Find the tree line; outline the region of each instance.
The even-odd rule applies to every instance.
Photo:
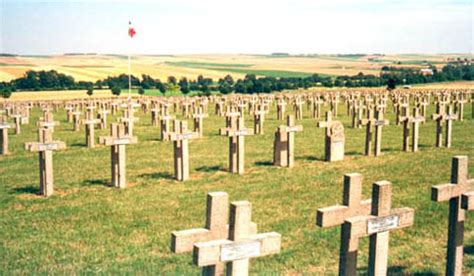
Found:
[[[235,80],[230,74],[216,81],[201,75],[194,80],[183,77],[179,79],[170,75],[165,82],[145,74],[141,75],[141,79],[132,75],[131,80],[132,87],[139,88],[139,93],[144,93],[144,89],[157,89],[163,94],[167,91],[181,91],[184,95],[194,90],[206,95],[214,91],[224,94],[235,93],[251,94],[256,93],[270,93],[275,91],[290,90],[319,86],[328,87],[377,87],[386,86],[393,88],[398,85],[463,80],[474,80],[474,65],[467,61],[459,60],[446,64],[440,71],[434,66],[429,66],[430,72],[423,74],[418,68],[402,67],[383,66],[379,75],[367,74],[360,73],[353,76],[342,76],[332,77],[315,74],[305,77],[258,77],[253,74],[248,74],[242,79]],[[109,88],[116,94],[120,94],[120,90],[128,88],[129,76],[125,74],[109,77],[95,82],[81,81],[75,81],[73,77],[53,70],[48,71],[27,71],[24,76],[8,82],[0,82],[0,91],[3,97],[8,97],[16,90],[26,91],[59,90],[87,90],[90,95],[93,89],[102,89]]]

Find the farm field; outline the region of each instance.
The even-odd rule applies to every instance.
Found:
[[[246,74],[255,74],[259,76],[291,77],[306,76],[315,73],[334,76],[341,75],[355,75],[360,72],[378,75],[382,66],[408,66],[418,68],[426,68],[428,63],[432,64],[441,68],[450,58],[465,57],[472,59],[474,55],[415,55],[411,54],[401,55],[326,55],[292,56],[256,55],[237,55],[210,54],[206,55],[138,55],[132,57],[132,71],[134,75],[147,74],[165,81],[168,76],[195,78],[199,75],[212,78],[216,80],[228,74],[240,79]],[[77,81],[95,81],[113,75],[117,75],[128,72],[127,56],[102,54],[86,55],[79,55],[24,56],[0,56],[0,81],[8,81],[22,76],[27,70],[53,70],[73,76]]]
[[[355,129],[350,128],[351,117],[347,116],[345,106],[341,104],[339,119],[344,123],[346,140],[346,158],[343,162],[323,163],[325,130],[316,128],[316,122],[305,107],[304,119],[297,122],[304,126],[304,131],[296,134],[295,167],[291,169],[272,167],[272,156],[274,131],[282,122],[276,120],[275,105],[265,119],[264,135],[246,137],[245,142],[246,173],[240,176],[227,173],[228,139],[218,135],[218,129],[224,126],[224,118],[214,115],[214,107],[210,105],[210,117],[204,120],[204,138],[190,141],[190,180],[183,183],[172,180],[173,166],[172,143],[158,141],[159,127],[151,126],[150,115],[137,112],[140,120],[133,131],[139,140],[139,144],[127,146],[127,189],[119,190],[107,186],[110,181],[110,148],[102,146],[91,149],[86,148],[83,126],[80,132],[74,132],[62,109],[54,114],[62,124],[55,128],[54,139],[66,142],[68,149],[54,153],[55,195],[46,199],[36,195],[39,190],[38,167],[38,155],[24,150],[24,143],[37,140],[35,121],[41,116],[40,108],[33,108],[29,125],[23,125],[21,135],[10,134],[10,156],[0,156],[0,265],[0,275],[25,274],[84,274],[89,273],[112,274],[150,274],[199,275],[200,269],[192,264],[192,254],[174,254],[169,250],[171,231],[200,227],[205,223],[206,193],[213,191],[226,191],[231,201],[248,200],[252,203],[252,220],[258,224],[259,233],[274,231],[282,234],[282,252],[277,255],[251,260],[251,272],[260,275],[273,273],[290,274],[337,274],[340,232],[339,227],[320,229],[315,224],[315,215],[318,208],[341,203],[343,174],[359,171],[363,176],[363,198],[369,198],[372,182],[386,180],[393,183],[392,207],[415,207],[415,226],[390,232],[389,272],[393,274],[443,274],[445,266],[448,214],[448,204],[431,202],[431,185],[449,183],[451,172],[451,158],[456,155],[468,155],[470,178],[474,176],[474,123],[470,104],[466,106],[463,122],[454,121],[452,149],[435,148],[435,123],[429,119],[420,128],[420,151],[416,153],[402,153],[402,127],[394,125],[394,115],[390,106],[386,116],[391,124],[383,128],[382,157],[364,157],[365,128]],[[464,243],[464,273],[474,273],[474,215],[468,212],[466,216]],[[366,272],[368,255],[368,238],[361,239],[358,265],[361,273]],[[57,92],[32,92],[31,96],[53,98]],[[96,136],[109,135],[108,130],[96,130]],[[251,116],[246,115],[246,127],[252,127]],[[22,93],[14,93],[12,99],[29,96]],[[102,91],[96,95],[110,96],[110,91]],[[428,115],[435,110],[431,104]]]

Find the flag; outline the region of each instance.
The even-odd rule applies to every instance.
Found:
[[[129,21],[129,25],[128,34],[132,39],[133,37],[136,33],[135,29],[131,26],[131,21]]]

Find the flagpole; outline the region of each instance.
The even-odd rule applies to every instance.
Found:
[[[128,55],[128,74],[129,76],[128,81],[129,87],[128,92],[129,100],[131,97],[131,56],[132,40],[133,36],[132,34],[131,36],[129,32],[130,38],[129,48]],[[129,19],[129,31],[130,33],[131,22]]]

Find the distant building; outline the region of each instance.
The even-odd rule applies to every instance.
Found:
[[[420,72],[422,75],[426,76],[430,76],[434,74],[433,70],[428,68],[423,68],[425,69],[421,69]]]

